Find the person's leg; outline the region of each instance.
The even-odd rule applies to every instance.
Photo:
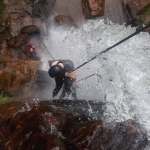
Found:
[[[72,83],[73,83],[71,79],[68,77],[67,77],[65,81],[66,81],[65,84],[67,93],[69,96],[72,92]]]
[[[63,99],[65,96],[67,92],[65,84],[64,83],[62,93],[59,98],[59,99]]]
[[[66,95],[66,94],[70,95],[71,93],[71,85],[72,85],[69,78],[65,78],[63,88],[62,93],[59,98],[60,99],[64,98]]]
[[[76,84],[75,86],[74,81],[69,78],[68,77],[65,84],[66,86],[66,90],[68,95],[72,94],[73,99],[76,100],[77,99],[76,92]]]
[[[72,86],[72,96],[74,100],[77,100],[76,89],[75,85],[73,83]]]

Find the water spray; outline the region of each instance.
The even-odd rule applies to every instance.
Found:
[[[136,31],[132,34],[123,39],[115,44],[102,51],[95,56],[89,60],[80,65],[73,70],[72,72],[80,68],[85,65],[91,61],[95,59],[100,55],[107,52],[113,48],[119,45],[132,37],[138,34],[146,29],[150,27],[150,24],[146,25],[146,26],[142,28],[137,31]]]

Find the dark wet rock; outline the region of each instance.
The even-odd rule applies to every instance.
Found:
[[[33,17],[43,17],[44,15],[44,17],[48,16],[52,9],[54,5],[56,0],[50,0],[52,1],[44,0],[39,0],[39,1],[35,3],[32,11]]]
[[[13,37],[7,41],[8,46],[14,47],[17,40],[16,37]]]
[[[27,43],[29,39],[30,38],[28,34],[23,34],[18,36],[17,35],[17,40],[14,46],[14,47],[18,47],[22,45],[26,45],[24,44]]]
[[[3,121],[0,117],[0,148],[1,150],[5,148],[6,145],[8,140],[9,140],[10,136],[9,124],[10,122],[9,121],[11,120],[7,119],[4,119]]]
[[[109,147],[115,147],[116,150],[124,149],[125,150],[131,149],[134,150],[142,150],[143,146],[144,148],[145,146],[148,141],[147,140],[146,133],[143,132],[141,126],[136,122],[132,120],[129,120],[125,121],[116,123],[116,125],[114,129],[112,131],[112,137],[114,137],[110,140],[108,148]]]
[[[32,4],[32,1],[30,0],[26,0],[24,1],[28,4]]]
[[[54,100],[52,101],[41,101],[40,104],[49,105],[53,104],[54,105],[59,105],[64,107],[68,109],[69,109],[70,112],[75,116],[85,116],[90,121],[94,121],[92,120],[96,121],[101,119],[102,118],[105,107],[105,104],[104,103],[100,101],[97,101],[79,100],[74,101],[70,100]]]
[[[12,39],[7,40],[8,47],[9,46],[16,48],[22,46],[20,45],[25,45],[25,42],[26,44],[29,39],[29,35],[27,34],[24,34],[17,36],[10,38]]]
[[[10,19],[15,21],[19,19],[21,17],[20,14],[21,13],[15,12],[11,12],[9,15]]]
[[[139,1],[131,0],[123,0],[124,6],[125,12],[126,10],[127,17],[129,21],[128,21],[130,25],[134,26],[138,26],[144,24],[148,24],[150,21],[150,12],[149,14],[150,7],[150,1],[148,0],[137,0]],[[149,30],[145,30],[148,32],[150,32]]]
[[[12,38],[12,36],[10,28],[2,25],[0,25],[0,31],[1,29],[0,34],[0,38],[4,39],[8,39],[7,40],[11,38]]]
[[[32,147],[36,150],[38,146],[42,146],[46,150],[49,144],[49,149],[56,147],[61,147],[61,144],[64,148],[64,144],[66,143],[70,144],[67,141],[63,142],[63,137],[60,132],[60,131],[64,130],[64,129],[66,125],[67,116],[70,112],[65,108],[59,106],[51,105],[47,106],[43,105],[39,105],[39,106],[34,107],[31,111],[22,113],[18,113],[12,120],[11,123],[11,127],[12,137],[9,146],[12,149],[16,149],[18,148],[24,150],[29,149]]]
[[[72,122],[68,122],[68,125],[66,129],[63,133],[68,141],[71,143],[73,143],[77,148],[83,150],[81,149],[85,149],[89,142],[89,138],[92,136],[94,131],[101,126],[102,126],[102,121],[93,121],[85,120],[85,117],[80,116],[72,119],[75,119],[70,121]],[[76,122],[73,121],[76,120]]]
[[[111,131],[110,129],[101,127],[97,129],[91,138],[89,143],[87,147],[90,150],[104,150],[102,149],[111,150],[143,150],[146,145],[148,141],[147,140],[146,134],[144,133],[143,132],[139,124],[132,120],[127,120],[127,121],[116,123],[116,125]]]
[[[0,49],[2,49],[2,44],[4,40],[1,36],[0,41]]]
[[[102,150],[104,149],[109,150],[113,150],[113,147],[110,148],[110,149],[105,146],[109,146],[109,144],[108,144],[112,137],[112,132],[110,128],[105,128],[107,127],[100,126],[93,134],[90,138],[87,146],[87,150]],[[123,150],[122,148],[121,150]]]
[[[24,94],[27,95],[32,95],[33,93],[33,86],[35,83],[36,73],[36,69],[39,69],[42,63],[40,62],[42,61],[34,61],[26,60],[26,61],[19,59],[16,61],[17,60],[13,58],[9,58],[5,56],[0,56],[1,59],[0,64],[3,69],[0,69],[0,80],[1,84],[0,86],[0,90],[4,90],[15,96],[18,95],[16,96],[20,95],[22,98]]]
[[[24,34],[30,34],[31,35],[32,34],[39,33],[39,30],[37,26],[35,25],[28,25],[30,26],[26,26],[21,29],[21,33]]]
[[[7,27],[6,27],[2,25],[0,25],[0,33],[4,32],[5,31]]]
[[[143,10],[147,8],[146,7],[150,6],[150,1],[148,0],[137,0],[139,1],[132,0],[128,1],[130,0],[126,1],[128,0],[123,0],[126,5],[129,5],[132,15],[136,15],[142,13]]]
[[[19,112],[26,112],[32,109],[37,103],[37,101],[35,99],[31,98],[26,98],[26,100],[19,98],[17,98],[17,101],[14,97],[12,102],[11,100],[9,103],[5,104],[1,104],[0,107],[0,118],[5,120],[6,119],[10,119],[14,116]]]
[[[23,150],[35,150],[39,149],[46,150],[53,150],[57,149],[66,150],[125,150],[143,150],[147,142],[147,138],[140,125],[136,122],[132,120],[128,120],[123,122],[117,123],[115,127],[111,128],[103,126],[103,122],[100,118],[94,119],[90,118],[88,112],[89,104],[92,110],[93,107],[93,111],[100,111],[101,116],[102,118],[102,107],[103,103],[97,103],[97,108],[98,109],[94,108],[96,105],[91,102],[93,101],[87,101],[81,100],[84,102],[78,101],[72,101],[62,100],[46,101],[38,103],[33,102],[29,99],[28,108],[31,108],[23,111],[20,111],[16,109],[17,113],[12,115],[1,115],[4,114],[8,114],[0,111],[0,150],[7,150],[9,149],[14,150],[18,149]],[[84,115],[83,112],[79,113],[80,108],[78,109],[76,108],[82,104],[82,108],[86,111],[84,113],[88,115]],[[10,107],[6,107],[4,108],[6,112],[12,107],[14,107],[11,103]],[[25,103],[23,100],[22,103],[19,107]],[[14,102],[15,107],[17,105],[17,101],[16,104]],[[88,104],[88,105],[83,105],[83,103]],[[75,109],[77,109],[75,114]],[[74,108],[74,110],[71,109]]]
[[[127,15],[124,9],[124,7],[122,3],[123,3],[122,0],[105,0],[105,11],[104,18],[106,19],[106,23],[108,18],[110,20],[114,23],[119,24],[126,24],[127,22]]]
[[[19,114],[14,117],[12,121],[14,126],[21,126],[25,124],[28,126],[30,126],[31,124],[28,122],[32,122],[32,125],[40,124],[39,125],[38,127],[35,128],[40,128],[38,129],[42,131],[40,132],[49,132],[49,131],[51,124],[54,125],[60,131],[64,130],[65,126],[66,126],[67,116],[69,113],[69,111],[65,108],[59,106],[53,105],[45,106],[47,105],[41,105],[34,107],[30,112],[22,113],[24,114]]]

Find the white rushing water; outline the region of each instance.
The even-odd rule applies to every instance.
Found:
[[[79,80],[85,77],[94,73],[97,73],[97,75],[90,78],[77,83],[77,93],[78,99],[98,100],[106,102],[106,107],[105,114],[108,121],[116,120],[117,121],[122,121],[128,119],[137,119],[147,130],[150,136],[150,71],[150,35],[144,32],[137,35],[116,47],[112,49],[108,52],[100,56],[83,67],[77,70],[77,74]],[[80,27],[77,29],[74,28],[70,29],[66,29],[59,27],[51,27],[49,30],[49,37],[45,39],[45,43],[47,47],[55,59],[71,59],[74,63],[76,67],[88,60],[100,52],[111,46],[134,32],[135,32],[135,28],[127,27],[123,25],[117,25],[110,22],[104,23],[104,20],[97,19],[99,20],[90,20],[86,22]]]

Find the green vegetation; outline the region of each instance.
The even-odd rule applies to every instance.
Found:
[[[5,5],[3,1],[4,0],[0,0],[0,14],[5,7]]]
[[[150,6],[147,8],[146,15],[150,15]]]
[[[11,97],[8,93],[2,90],[0,92],[0,104],[4,104],[10,101],[11,101],[12,98]]]

